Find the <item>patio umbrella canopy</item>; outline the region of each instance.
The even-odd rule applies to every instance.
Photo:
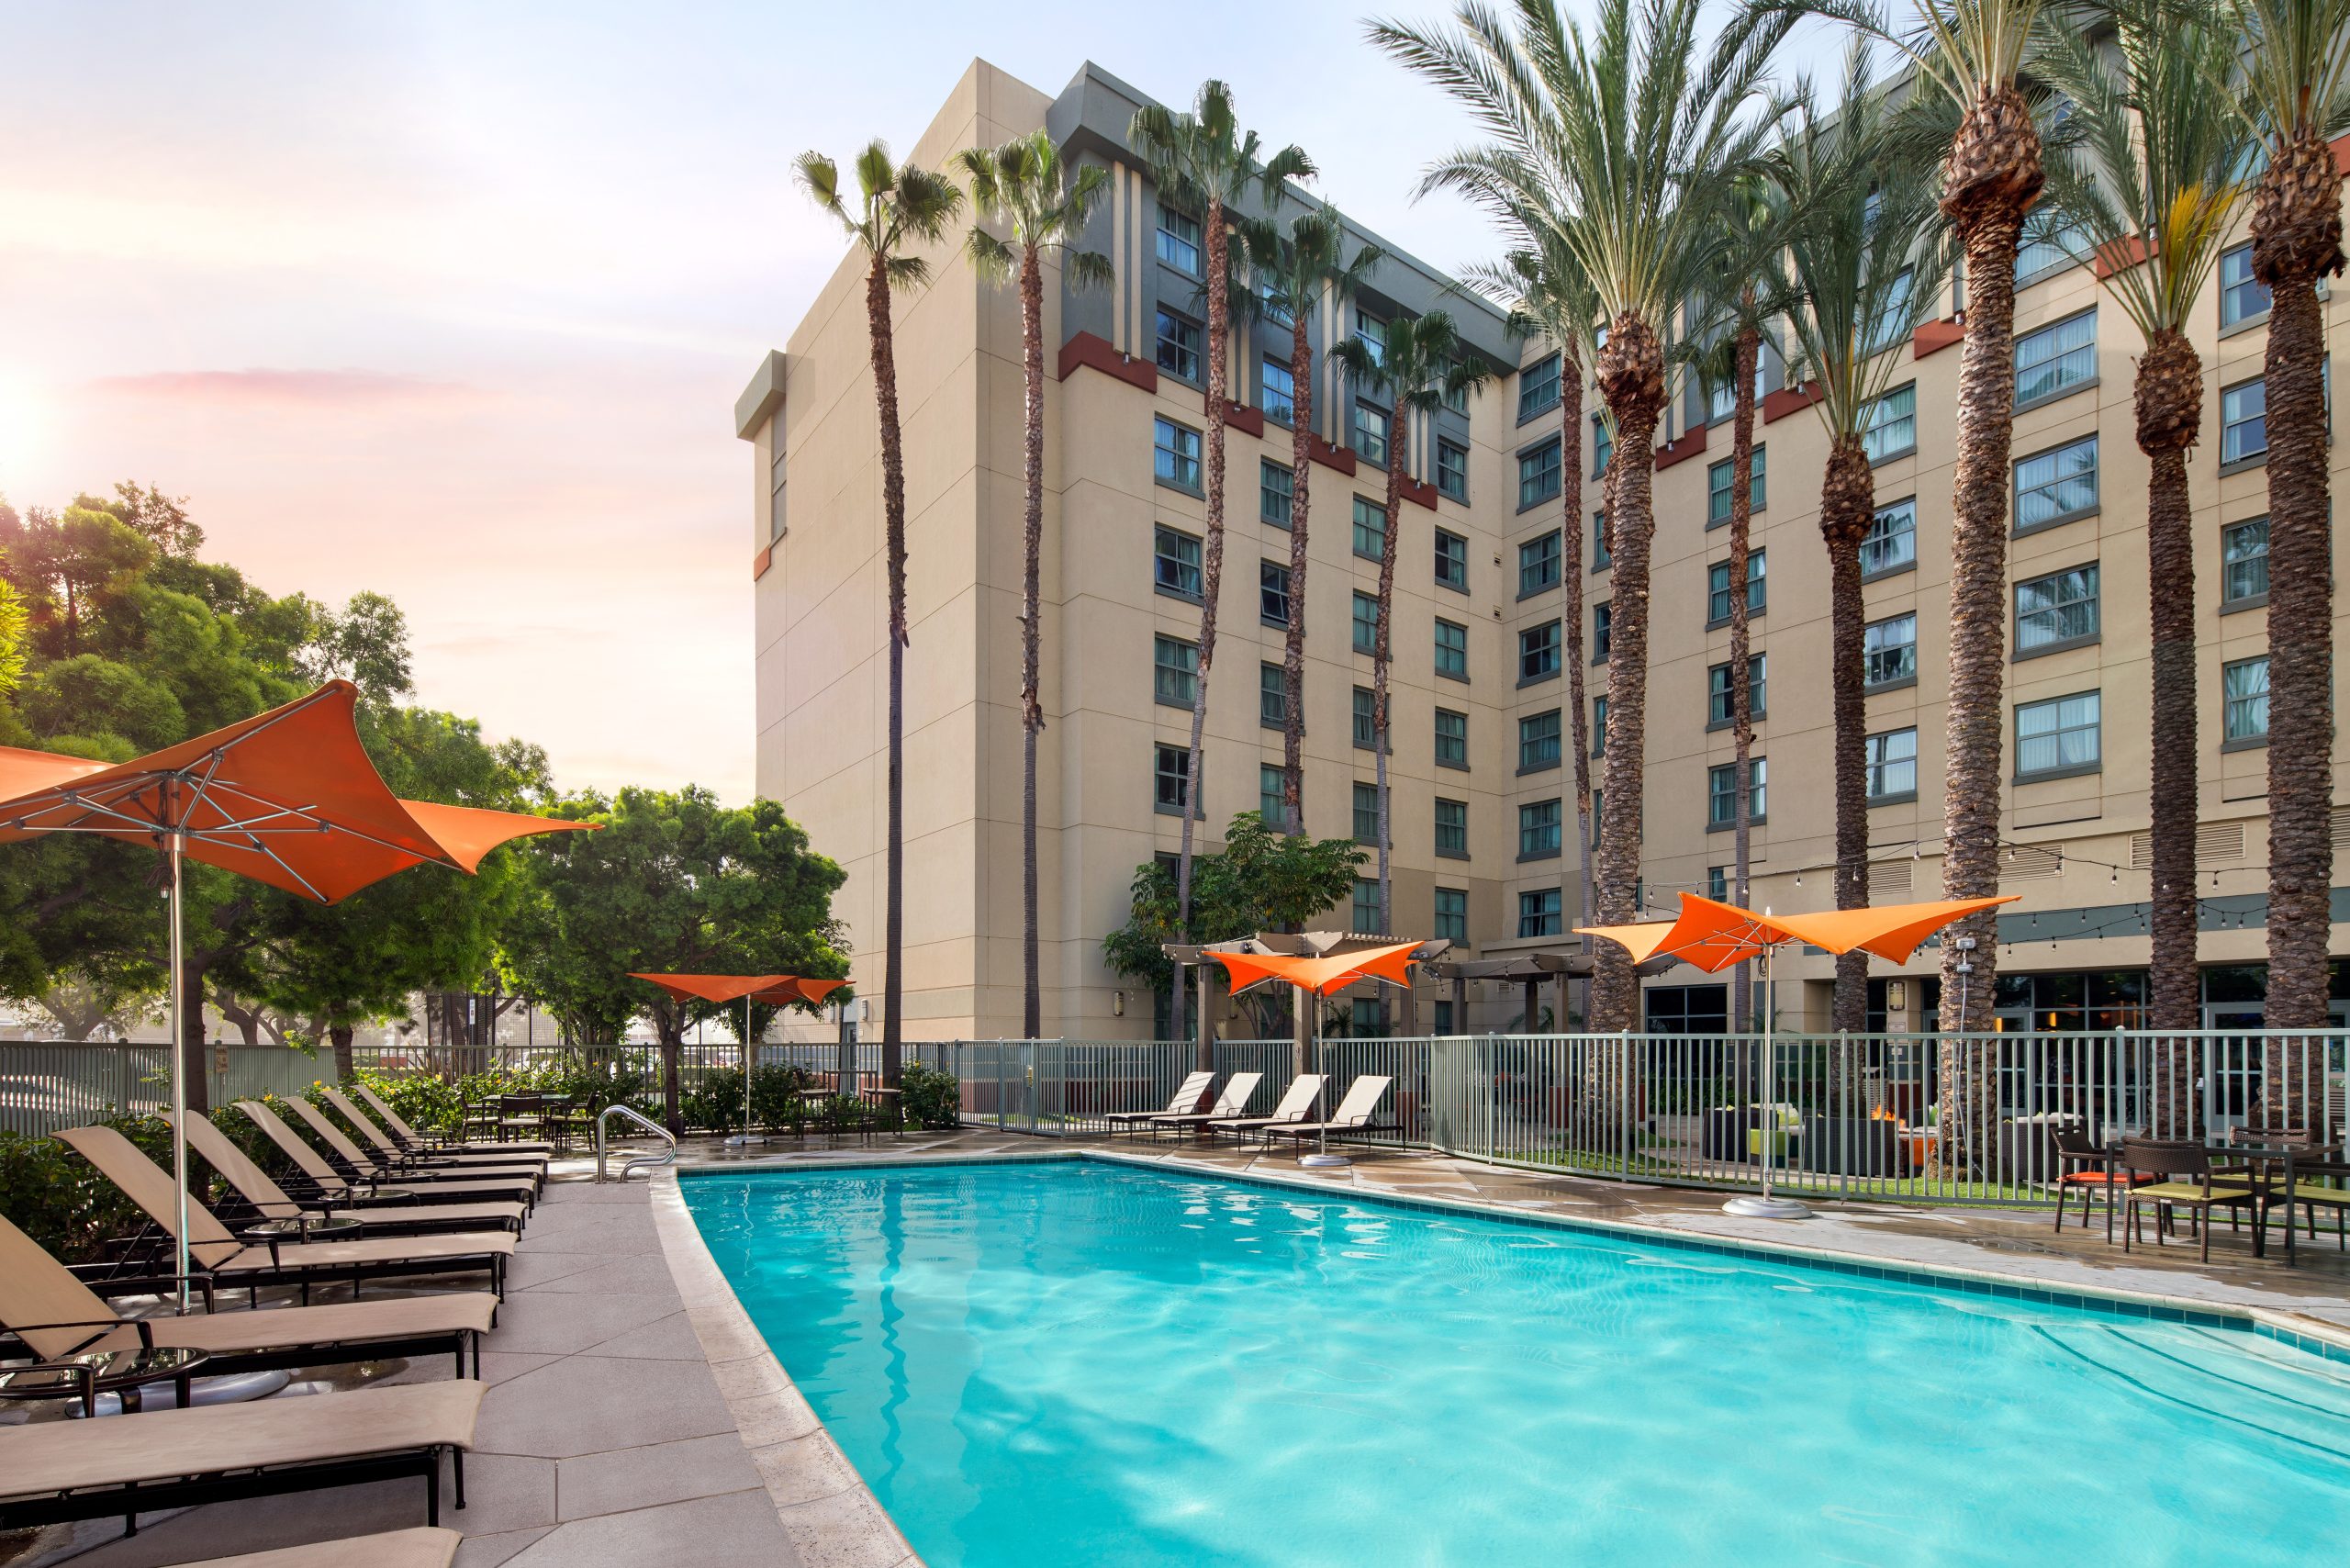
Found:
[[[631,972],[631,977],[650,982],[681,1000],[697,999],[715,1003],[741,1000],[744,1003],[744,1125],[740,1141],[744,1146],[765,1140],[754,1138],[751,1130],[751,1085],[755,1050],[750,1024],[752,1002],[780,1006],[796,1004],[819,1005],[831,991],[848,982],[841,980],[822,980],[778,973],[754,976]]]
[[[0,843],[66,832],[151,845],[164,852],[168,864],[173,1170],[180,1211],[174,1258],[182,1308],[186,1307],[186,1153],[180,1125],[185,1107],[181,867],[189,857],[327,904],[410,867],[433,863],[471,874],[489,850],[516,837],[596,826],[531,815],[403,801],[391,794],[364,749],[354,723],[357,687],[338,679],[286,704],[126,763],[111,765],[17,748],[0,748]]]
[[[1261,953],[1242,954],[1211,950],[1207,954],[1226,968],[1235,995],[1257,984],[1279,980],[1316,997],[1326,996],[1368,978],[1400,986],[1409,985],[1406,965],[1424,943],[1412,941],[1350,953],[1322,956],[1295,956]],[[1326,1129],[1317,1140],[1317,1153],[1310,1159],[1316,1163],[1345,1164],[1344,1157],[1332,1158],[1326,1151]],[[1316,1121],[1323,1120],[1319,1091],[1315,1097]],[[1301,1038],[1304,1027],[1301,1012]]]

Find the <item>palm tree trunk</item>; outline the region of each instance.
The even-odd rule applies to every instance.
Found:
[[[1023,892],[1024,1037],[1034,1039],[1041,1035],[1040,932],[1037,780],[1038,736],[1044,726],[1040,698],[1041,548],[1044,437],[1041,272],[1036,246],[1024,248],[1021,283],[1024,342],[1024,487],[1023,610]]]
[[[1749,896],[1751,821],[1751,761],[1753,734],[1750,670],[1751,650],[1750,608],[1746,585],[1751,555],[1752,451],[1754,415],[1753,383],[1760,340],[1758,330],[1748,325],[1738,332],[1733,360],[1734,393],[1729,573],[1730,581],[1729,670],[1734,768],[1733,902],[1744,907]],[[1731,1017],[1733,1031],[1741,1035],[1751,1030],[1752,996],[1750,965],[1742,962],[1735,969]]]
[[[1389,685],[1393,594],[1401,521],[1402,487],[1406,476],[1409,416],[1402,387],[1398,387],[1390,421],[1384,518],[1377,589],[1377,617],[1373,654],[1373,719],[1375,790],[1377,800],[1377,872],[1381,928],[1390,933],[1395,929],[1391,914],[1392,880],[1389,756],[1391,748]]]
[[[899,1081],[903,1032],[903,802],[904,652],[909,637],[906,599],[906,538],[903,453],[894,363],[890,289],[883,258],[876,257],[867,273],[867,306],[880,432],[890,619],[882,1071],[885,1083]],[[674,1061],[669,1070],[670,1115],[677,1116]]]
[[[1838,909],[1864,907],[1868,901],[1867,857],[1868,836],[1865,761],[1865,613],[1861,583],[1860,550],[1874,515],[1874,475],[1865,451],[1858,438],[1844,438],[1831,450],[1823,483],[1820,525],[1830,564],[1831,603],[1831,689],[1834,826],[1834,891]],[[1837,959],[1830,1026],[1841,1033],[1866,1028],[1866,954],[1854,952]],[[1844,1086],[1852,1065],[1832,1047],[1831,1082]]]
[[[680,1063],[684,1021],[682,1012],[676,1004],[665,1002],[657,1006],[655,1015],[662,1067],[665,1124],[673,1137],[683,1137],[685,1130],[681,1103]]]
[[[1587,655],[1583,629],[1585,574],[1591,569],[1584,555],[1582,502],[1582,449],[1583,389],[1580,360],[1572,342],[1561,343],[1562,538],[1562,612],[1569,692],[1567,737],[1572,755],[1577,858],[1581,879],[1580,924],[1589,924],[1596,909],[1586,684]],[[1592,982],[1588,976],[1583,981],[1585,1027],[1592,1026]],[[1593,937],[1579,938],[1583,953],[1593,951]]]
[[[2270,717],[2267,759],[2269,825],[2268,968],[2265,1018],[2272,1029],[2320,1029],[2329,1022],[2330,837],[2332,721],[2332,569],[2323,386],[2324,327],[2314,283],[2342,267],[2341,177],[2325,141],[2314,136],[2279,148],[2259,181],[2253,224],[2255,274],[2273,290],[2266,352],[2270,591],[2268,599]],[[2301,1114],[2285,1080],[2285,1040],[2272,1033],[2266,1047],[2266,1110],[2272,1125]]]
[[[176,1021],[180,1042],[180,1059],[185,1092],[185,1106],[191,1114],[202,1115],[209,1113],[209,1076],[204,1032],[205,963],[183,958],[185,978],[181,1018]]]
[[[1293,322],[1291,364],[1293,396],[1292,442],[1292,475],[1288,621],[1284,641],[1283,778],[1283,832],[1294,835],[1304,832],[1302,803],[1302,756],[1304,730],[1303,691],[1311,446],[1313,431],[1313,360],[1305,310],[1300,305]]]
[[[2042,183],[2039,140],[2021,93],[2004,85],[1968,105],[1945,162],[1942,210],[1953,225],[1964,260],[1967,311],[1956,411],[1957,459],[1953,479],[1948,704],[1946,711],[1943,887],[1945,899],[1989,896],[1998,892],[2003,756],[2007,610],[2005,571],[2014,391],[2013,339],[2014,267],[2024,216]],[[1997,966],[1996,913],[1987,911],[1950,926],[1942,949],[1940,1025],[1946,1035],[1988,1030]],[[1974,1165],[1973,1143],[1996,1109],[1975,1098],[1996,1088],[1979,1069],[1980,1045],[1950,1039],[1940,1049],[1941,1156],[1956,1173]]]
[[[2194,534],[2187,473],[2187,450],[2197,442],[2202,411],[2200,360],[2184,333],[2167,329],[2151,336],[2136,374],[2137,441],[2151,462],[2148,498],[2153,749],[2150,779],[2151,900],[2150,1024],[2158,1030],[2189,1030],[2200,1024],[2195,849],[2199,803]],[[2167,1104],[2188,1120],[2154,1129],[2157,1137],[2193,1136],[2192,1064],[2185,1042],[2166,1039],[2159,1043]]]
[[[1225,353],[1228,332],[1228,237],[1221,200],[1210,200],[1206,210],[1208,356],[1205,400],[1206,523],[1203,548],[1203,601],[1178,868],[1178,924],[1188,936],[1195,823],[1203,807],[1203,738],[1217,629],[1216,617],[1225,542],[1225,404],[1227,385]],[[1176,1038],[1183,1037],[1184,999],[1179,984],[1172,1002]]]

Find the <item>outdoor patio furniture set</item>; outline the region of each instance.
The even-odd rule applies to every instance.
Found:
[[[366,1154],[306,1101],[289,1101],[310,1124],[324,1151],[301,1138],[266,1104],[240,1106],[294,1162],[294,1174],[274,1180],[199,1115],[182,1120],[190,1146],[221,1175],[234,1196],[218,1212],[190,1196],[185,1208],[189,1272],[171,1272],[178,1210],[171,1177],[114,1128],[86,1126],[57,1134],[146,1215],[150,1225],[103,1264],[67,1267],[3,1216],[0,1220],[0,1400],[51,1400],[72,1417],[0,1428],[0,1531],[118,1516],[130,1535],[143,1512],[408,1477],[425,1483],[427,1528],[229,1560],[253,1568],[448,1568],[458,1537],[439,1528],[442,1465],[448,1462],[456,1507],[464,1507],[463,1454],[472,1444],[482,1395],[480,1338],[494,1324],[509,1260],[545,1178],[543,1144],[440,1142],[421,1137],[376,1094],[358,1087],[373,1115],[338,1091],[326,1092],[334,1107],[375,1150]],[[201,1379],[446,1354],[453,1381],[207,1405]],[[359,1300],[364,1282],[396,1276],[429,1277],[431,1293]],[[152,1297],[154,1316],[125,1316],[109,1303],[127,1296]],[[350,1299],[311,1305],[312,1288],[348,1282]],[[173,1408],[142,1410],[145,1390],[171,1386]],[[262,1303],[263,1287],[293,1286],[300,1302]],[[442,1288],[472,1275],[487,1289]]]
[[[1198,1070],[1188,1076],[1162,1110],[1109,1113],[1112,1133],[1156,1134],[1172,1131],[1214,1138],[1228,1133],[1244,1146],[1252,1137],[1270,1147],[1277,1137],[1297,1140],[1360,1137],[1398,1130],[1393,1123],[1375,1123],[1372,1118],[1394,1081],[1387,1075],[1357,1076],[1328,1117],[1313,1114],[1329,1081],[1325,1074],[1298,1074],[1269,1115],[1249,1115],[1247,1108],[1264,1075],[1255,1072],[1234,1073],[1220,1094],[1214,1092],[1214,1072]]]
[[[2350,1249],[2350,1161],[2315,1141],[2308,1129],[2237,1126],[2214,1138],[2170,1140],[2124,1137],[2103,1144],[2070,1127],[2057,1133],[2058,1156],[2065,1167],[2055,1182],[2058,1197],[2055,1228],[2062,1231],[2068,1193],[2080,1193],[2080,1224],[2087,1227],[2091,1193],[2104,1194],[2109,1243],[2121,1219],[2124,1252],[2143,1240],[2144,1210],[2154,1210],[2156,1246],[2183,1213],[2199,1237],[2200,1257],[2209,1261],[2212,1221],[2224,1211],[2234,1232],[2247,1216],[2253,1221],[2253,1253],[2264,1257],[2273,1215],[2283,1211],[2286,1261],[2294,1261],[2295,1210],[2314,1242],[2319,1213],[2332,1211],[2339,1249]]]

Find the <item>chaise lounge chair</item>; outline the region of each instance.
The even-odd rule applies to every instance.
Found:
[[[543,1184],[543,1168],[426,1167],[397,1169],[368,1157],[308,1100],[297,1096],[285,1101],[325,1147],[331,1160],[339,1161],[349,1178],[372,1184],[394,1184],[404,1187],[455,1182],[498,1182],[510,1190],[519,1188],[532,1204]]]
[[[485,1384],[464,1380],[154,1412],[94,1420],[50,1422],[0,1429],[0,1531],[81,1519],[122,1517],[132,1534],[140,1513],[417,1476],[426,1482],[428,1523],[439,1524],[441,1464],[444,1454],[453,1460],[455,1507],[464,1507],[462,1454],[472,1446]]]
[[[1228,1131],[1244,1143],[1249,1135],[1272,1126],[1289,1125],[1302,1121],[1310,1114],[1327,1079],[1321,1074],[1301,1074],[1293,1081],[1270,1115],[1256,1117],[1240,1116],[1212,1119],[1203,1125],[1212,1136]]]
[[[1246,1115],[1248,1105],[1263,1076],[1255,1072],[1243,1072],[1233,1075],[1210,1111],[1183,1114],[1161,1113],[1151,1117],[1147,1125],[1154,1130],[1171,1128],[1195,1131],[1214,1121],[1237,1119]]]
[[[521,1201],[528,1210],[534,1206],[536,1184],[523,1178],[474,1176],[464,1182],[420,1182],[378,1200],[372,1185],[373,1175],[352,1182],[338,1171],[318,1151],[295,1133],[270,1106],[258,1101],[240,1101],[237,1106],[290,1158],[319,1200],[363,1206],[381,1201],[410,1201],[430,1205],[494,1200]],[[354,1156],[358,1151],[342,1139]]]
[[[1358,1136],[1378,1129],[1371,1126],[1371,1115],[1393,1081],[1391,1076],[1363,1075],[1354,1080],[1335,1111],[1325,1120],[1298,1122],[1265,1127],[1262,1134],[1269,1144],[1276,1135],[1298,1139]]]
[[[261,1284],[291,1283],[301,1285],[306,1301],[310,1283],[349,1278],[355,1296],[364,1278],[407,1274],[439,1274],[487,1270],[494,1294],[502,1299],[505,1265],[515,1249],[511,1233],[474,1232],[404,1238],[252,1245],[239,1240],[207,1207],[190,1195],[187,1204],[187,1252],[192,1266],[217,1283],[257,1290]],[[81,1153],[170,1237],[176,1222],[173,1179],[113,1128],[95,1126],[63,1130],[53,1136]]]
[[[188,1564],[185,1568],[450,1568],[463,1537],[452,1529],[426,1527],[207,1560]]]
[[[252,1219],[293,1219],[313,1210],[333,1207],[333,1200],[317,1197],[307,1205],[290,1196],[207,1119],[191,1114],[184,1121],[188,1144],[226,1180],[251,1210]],[[455,1229],[499,1229],[520,1234],[526,1210],[522,1202],[509,1201],[430,1205],[377,1204],[364,1209],[345,1208],[346,1216],[360,1221],[365,1236],[408,1236]]]
[[[1136,1130],[1158,1115],[1191,1114],[1201,1110],[1207,1104],[1214,1076],[1213,1071],[1200,1070],[1190,1073],[1161,1111],[1111,1112],[1103,1118],[1110,1123],[1113,1133],[1121,1127],[1130,1131]]]
[[[102,1297],[6,1218],[0,1215],[0,1327],[41,1362],[55,1363],[104,1351],[154,1348],[203,1350],[207,1355],[198,1375],[350,1363],[442,1353],[454,1357],[456,1376],[465,1375],[465,1352],[471,1348],[478,1378],[480,1338],[494,1324],[497,1299],[483,1292],[447,1293],[364,1302],[129,1319],[113,1311]]]
[[[393,1141],[370,1117],[335,1086],[320,1086],[323,1093],[334,1109],[375,1148],[376,1163],[399,1168],[493,1169],[535,1170],[543,1174],[548,1155],[510,1148],[494,1151],[442,1150],[412,1151]]]
[[[386,1100],[363,1081],[351,1085],[355,1095],[375,1113],[375,1117],[400,1147],[414,1153],[501,1153],[546,1156],[554,1152],[553,1145],[543,1142],[510,1142],[453,1140],[430,1137],[419,1134]]]

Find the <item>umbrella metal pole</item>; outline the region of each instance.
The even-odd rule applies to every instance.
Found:
[[[167,835],[169,875],[168,913],[170,962],[172,1138],[174,1193],[173,1251],[177,1313],[185,1316],[191,1309],[188,1283],[188,1206],[186,1144],[184,1126],[186,1109],[185,980],[184,971],[183,919],[184,836],[176,832]]]
[[[1741,1216],[1788,1219],[1811,1217],[1809,1207],[1796,1200],[1772,1195],[1771,1185],[1775,1137],[1781,1133],[1774,1103],[1769,1098],[1774,1088],[1775,977],[1774,964],[1774,946],[1763,946],[1760,957],[1764,991],[1764,1025],[1761,1050],[1762,1102],[1758,1109],[1758,1153],[1762,1167],[1760,1196],[1740,1195],[1728,1200],[1723,1206],[1725,1212]]]
[[[754,1137],[752,1113],[752,1079],[755,1069],[755,1045],[752,1031],[752,1000],[748,994],[744,999],[744,1125],[740,1137],[727,1140],[729,1144],[745,1148],[767,1143],[765,1137]]]
[[[1316,1087],[1315,1111],[1317,1126],[1317,1146],[1315,1153],[1300,1156],[1298,1163],[1304,1168],[1336,1168],[1348,1166],[1350,1162],[1346,1156],[1329,1154],[1326,1144],[1327,1114],[1323,1103],[1326,1081],[1326,1078]],[[1318,1041],[1319,1028],[1319,993],[1301,988],[1299,994],[1302,1006],[1312,1007],[1312,1060],[1316,1072],[1325,1065],[1320,1058]],[[1301,1017],[1309,1016],[1301,1011]]]

